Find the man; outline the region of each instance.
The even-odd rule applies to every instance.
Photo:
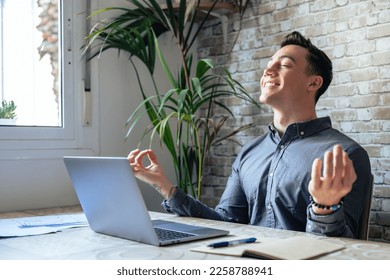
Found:
[[[166,210],[178,214],[276,228],[308,232],[316,234],[331,236],[357,237],[358,225],[362,210],[362,205],[370,183],[371,170],[368,155],[362,147],[345,135],[331,127],[330,117],[318,118],[315,111],[315,105],[319,98],[327,89],[332,79],[332,63],[325,53],[313,45],[298,32],[293,32],[285,37],[280,49],[272,56],[261,78],[261,92],[260,101],[273,109],[274,115],[273,121],[269,126],[269,132],[246,144],[235,160],[226,188],[217,207],[213,209],[185,194],[167,179],[155,155],[152,150],[134,150],[129,155],[129,162],[138,178],[156,187],[166,199],[162,202]],[[150,165],[146,166],[141,162],[146,155],[149,159]]]

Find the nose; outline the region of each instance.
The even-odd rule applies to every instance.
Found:
[[[271,69],[267,67],[264,71],[263,74],[263,76],[268,77],[266,76],[273,77],[275,76],[275,72]]]
[[[268,76],[272,77],[276,75],[273,65],[273,64],[270,63],[265,69],[263,73],[263,76]]]

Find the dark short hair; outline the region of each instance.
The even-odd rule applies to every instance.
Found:
[[[308,68],[307,70],[309,75],[320,75],[323,79],[323,84],[318,90],[315,98],[315,102],[317,102],[321,95],[326,91],[330,84],[332,80],[333,76],[332,69],[333,69],[331,60],[329,58],[324,52],[312,44],[310,40],[305,38],[301,33],[295,31],[285,36],[281,44],[281,48],[288,45],[297,45],[302,47],[308,50],[308,54],[306,58],[308,62]]]

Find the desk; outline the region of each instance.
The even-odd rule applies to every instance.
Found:
[[[235,258],[231,257],[189,251],[192,248],[209,244],[211,240],[206,240],[162,247],[158,247],[95,233],[88,227],[67,229],[58,233],[34,236],[0,239],[0,259],[7,260],[15,260],[20,259],[29,260],[33,259],[44,260],[49,259],[56,260],[95,260],[99,259],[110,260],[125,260],[134,259],[141,260],[158,259],[165,260],[180,259],[187,260],[206,259],[222,260]],[[179,217],[163,213],[151,212],[150,214],[153,219],[163,219],[229,230],[231,235],[243,236],[248,235],[283,238],[300,235],[307,235],[306,233],[274,229],[194,218],[186,217]],[[318,236],[320,239],[325,238],[330,241],[344,244],[346,249],[320,257],[327,260],[342,259],[346,260],[355,259],[390,260],[390,244],[341,238],[329,238]],[[61,213],[80,213],[81,209],[76,207],[61,208],[19,212],[0,214],[0,218],[10,218],[40,215],[49,215]],[[213,242],[225,239],[223,238],[212,238]]]

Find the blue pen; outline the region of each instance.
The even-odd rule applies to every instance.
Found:
[[[252,243],[256,241],[256,238],[252,238],[254,237],[250,238],[242,239],[239,240],[225,241],[213,243],[208,245],[208,247],[218,248],[222,247],[226,247],[239,244],[248,243]]]

